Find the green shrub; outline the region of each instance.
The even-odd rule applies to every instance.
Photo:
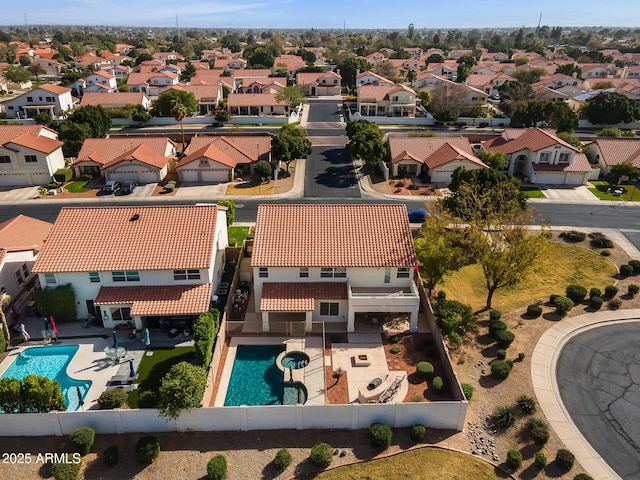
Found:
[[[433,379],[432,384],[434,389],[436,393],[441,394],[445,392],[447,388],[446,383],[441,377],[437,376]]]
[[[609,250],[602,250],[600,253],[601,256],[608,257],[612,254],[611,253]]]
[[[575,243],[579,242],[584,241],[586,237],[586,233],[574,230],[570,230],[572,231],[563,232],[560,234],[560,238],[563,238],[565,241]]]
[[[51,476],[53,476],[55,480],[76,480],[79,478],[80,472],[82,466],[82,462],[75,463],[71,462],[66,463],[53,463],[50,470]]]
[[[310,461],[315,465],[323,469],[328,467],[332,463],[333,457],[333,449],[330,444],[324,443],[320,443],[313,446],[311,450],[310,457]]]
[[[469,401],[472,399],[474,391],[474,387],[471,385],[467,383],[462,383],[461,386],[462,390],[467,401]]]
[[[92,428],[88,427],[82,427],[77,429],[71,434],[70,439],[74,445],[75,449],[81,456],[85,456],[89,453],[94,442],[95,436],[95,432]]]
[[[622,300],[618,298],[612,298],[608,303],[608,307],[613,310],[614,310],[618,309],[621,305],[622,304]]]
[[[497,321],[490,322],[489,325],[489,335],[493,337],[495,337],[497,333],[497,332],[505,330],[509,329],[508,328],[506,324],[506,323],[500,320],[495,320]]]
[[[4,334],[1,328],[0,330],[0,353],[3,353],[6,349],[6,342]]]
[[[521,467],[522,463],[522,455],[520,451],[516,450],[510,450],[507,452],[506,463],[511,469],[516,470]]]
[[[512,369],[514,365],[514,361],[510,359],[508,359],[505,361],[510,368],[511,369]]]
[[[173,183],[168,183],[164,186],[164,190],[167,192],[173,192],[175,189],[175,184]]]
[[[536,466],[540,468],[544,468],[547,464],[547,460],[546,455],[542,452],[536,452],[534,456],[534,461]]]
[[[522,362],[523,361],[525,357],[525,353],[524,352],[520,352],[519,354],[518,352],[518,360]]]
[[[208,461],[207,466],[207,480],[225,480],[227,475],[227,463],[226,458],[223,454],[218,454],[213,457]]]
[[[578,285],[570,285],[566,287],[566,297],[572,300],[574,304],[578,304],[583,301],[587,294],[587,290],[585,287]]]
[[[589,234],[590,240],[591,245],[596,248],[607,248],[609,249],[614,247],[613,242],[603,234],[599,232],[594,232]]]
[[[119,408],[124,405],[127,400],[128,396],[126,392],[121,388],[115,388],[103,392],[98,399],[98,403],[101,409],[112,409]]]
[[[375,423],[370,426],[370,434],[371,442],[374,447],[378,447],[386,449],[391,445],[392,437],[392,432],[391,428],[387,425],[382,424],[378,423]]]
[[[274,461],[274,464],[280,472],[284,471],[292,462],[292,457],[290,453],[285,447],[277,451]]]
[[[555,299],[561,296],[562,295],[552,294],[551,294],[549,298],[549,302],[553,304],[555,303]]]
[[[220,312],[214,308],[209,311],[202,313],[194,324],[193,329],[193,338],[195,349],[196,361],[196,365],[207,368],[211,361],[215,339],[219,329],[220,323]]]
[[[41,290],[37,289],[34,290],[33,297],[39,310],[43,316],[54,316],[56,323],[65,322],[77,321],[78,318],[76,304],[76,299],[73,287],[70,283],[63,285],[59,285],[53,288],[47,287]]]
[[[545,445],[548,441],[550,436],[549,429],[548,425],[543,421],[539,419],[534,418],[527,421],[527,428],[531,434],[535,444],[538,445]]]
[[[570,299],[566,297],[557,297],[554,301],[556,308],[556,312],[563,317],[574,307],[574,302]]]
[[[429,362],[419,362],[417,365],[416,370],[418,375],[423,378],[427,378],[434,373],[434,369],[433,365]]]
[[[579,474],[576,474],[578,475],[574,476],[573,480],[593,480],[593,477],[583,473]]]
[[[499,360],[504,360],[506,357],[506,350],[502,349],[498,349],[496,353],[496,358]]]
[[[399,341],[399,337],[397,336],[393,336],[388,339],[389,343],[393,344],[397,344]]]
[[[160,443],[156,436],[146,435],[139,439],[135,446],[136,459],[141,463],[150,464],[159,457],[160,451]]]
[[[573,467],[575,459],[574,455],[568,450],[564,449],[558,449],[555,460],[559,467],[566,471],[570,471]]]
[[[508,348],[515,339],[515,334],[508,330],[501,330],[496,333],[496,341],[498,346],[504,349]]]
[[[228,227],[234,223],[236,210],[236,201],[230,199],[217,200],[217,205],[223,206],[227,207],[226,215],[227,225]]]
[[[53,175],[53,179],[58,182],[66,182],[70,181],[73,176],[73,172],[72,169],[68,168],[61,168],[56,171]]]
[[[615,297],[616,296],[618,292],[618,288],[615,286],[608,286],[606,287],[605,288],[604,295],[610,299]]]
[[[453,343],[460,343],[465,332],[476,328],[476,323],[473,316],[473,311],[470,306],[454,300],[447,300],[439,298],[435,306],[434,312],[438,320],[438,324],[441,328],[445,336]]]
[[[495,425],[499,428],[505,429],[513,426],[517,422],[518,416],[518,411],[517,407],[510,405],[506,405],[497,407],[492,416],[492,420]]]
[[[639,286],[635,284],[630,284],[628,287],[628,295],[632,297],[636,295],[640,290],[640,286]]]
[[[622,277],[627,277],[633,274],[633,267],[630,265],[626,264],[620,266],[620,275],[624,276]]]
[[[600,309],[603,303],[604,302],[602,298],[598,297],[595,297],[589,300],[589,306],[595,309],[596,310]]]
[[[395,345],[390,349],[390,353],[395,354],[399,354],[401,351],[401,347],[397,345]]]
[[[503,360],[494,360],[491,364],[491,377],[498,379],[506,379],[510,372],[511,368],[507,362]]]
[[[156,408],[158,399],[157,397],[157,393],[151,390],[146,390],[139,393],[138,400],[138,408]]]
[[[521,413],[526,415],[530,415],[536,412],[536,401],[531,397],[525,395],[521,395],[516,402]]]
[[[490,321],[493,321],[500,320],[501,316],[501,312],[499,310],[495,309],[491,309],[489,313],[489,317]]]
[[[113,467],[118,463],[119,459],[119,449],[117,445],[113,445],[105,449],[103,456],[105,464],[109,467]]]
[[[595,297],[599,297],[602,295],[602,291],[598,288],[594,288],[596,287],[592,288],[591,287],[589,294],[589,298],[591,299]]]
[[[534,304],[527,306],[527,315],[528,315],[534,318],[537,318],[541,316],[543,311],[541,306]]]
[[[415,441],[418,442],[422,442],[426,433],[426,427],[422,425],[418,424],[416,424],[411,427],[410,438]]]
[[[640,260],[631,260],[630,262],[629,260],[629,265],[631,265],[633,269],[633,273],[637,274],[640,273]]]

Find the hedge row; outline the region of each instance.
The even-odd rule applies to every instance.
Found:
[[[220,325],[220,313],[217,309],[213,309],[200,315],[193,328],[193,336],[195,348],[196,365],[208,368],[212,358],[213,348]]]

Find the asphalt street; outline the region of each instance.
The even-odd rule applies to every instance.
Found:
[[[640,480],[640,391],[640,345],[637,340],[640,336],[640,321],[599,327],[577,335],[564,346],[557,363],[557,382],[562,400],[573,421],[587,440],[609,465],[625,480]]]

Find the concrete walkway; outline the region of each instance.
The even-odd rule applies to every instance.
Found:
[[[558,387],[556,371],[558,359],[564,345],[574,337],[586,331],[602,326],[625,322],[635,322],[640,321],[640,309],[626,309],[628,310],[605,311],[581,315],[564,320],[558,323],[544,333],[536,345],[531,359],[531,373],[535,394],[548,422],[568,449],[573,452],[576,458],[595,480],[616,480],[621,478],[594,449],[584,437],[573,422],[561,399]]]

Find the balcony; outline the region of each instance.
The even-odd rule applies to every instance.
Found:
[[[348,297],[350,306],[370,306],[383,305],[388,307],[395,306],[395,307],[415,305],[419,300],[419,294],[415,284],[412,279],[408,286],[366,287],[355,287],[348,283]]]

